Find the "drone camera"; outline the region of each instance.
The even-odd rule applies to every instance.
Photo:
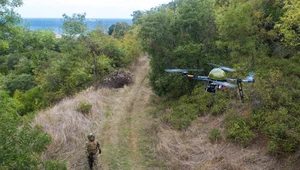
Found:
[[[216,89],[215,90],[215,86],[207,86],[205,89],[205,91],[211,93],[215,93]]]

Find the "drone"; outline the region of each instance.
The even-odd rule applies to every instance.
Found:
[[[226,87],[233,88],[238,87],[239,92],[242,102],[244,101],[244,97],[243,92],[242,83],[254,83],[255,81],[254,76],[256,75],[252,72],[251,71],[247,77],[243,79],[237,78],[227,78],[226,73],[225,71],[229,72],[233,72],[237,71],[231,68],[222,66],[215,64],[209,63],[210,66],[211,64],[214,68],[210,72],[208,76],[201,76],[187,73],[190,71],[204,71],[201,69],[165,69],[166,72],[173,73],[182,73],[182,76],[189,78],[187,79],[196,80],[207,81],[208,83],[207,88],[206,86],[205,91],[210,93],[214,93],[218,90],[225,89]]]

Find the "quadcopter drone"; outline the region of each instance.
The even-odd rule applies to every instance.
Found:
[[[207,87],[206,86],[205,91],[210,93],[214,93],[217,91],[215,90],[223,89],[227,87],[233,88],[238,87],[239,92],[242,102],[244,98],[243,92],[242,83],[254,83],[255,81],[254,76],[256,75],[252,72],[250,72],[248,76],[246,78],[242,79],[237,78],[235,79],[231,78],[227,78],[225,71],[230,72],[234,72],[235,70],[231,68],[217,65],[216,64],[208,63],[211,65],[215,67],[215,68],[211,70],[208,76],[201,76],[187,73],[189,72],[187,71],[204,71],[200,69],[165,69],[166,72],[177,73],[182,73],[182,76],[189,78],[187,79],[206,81],[209,83]]]

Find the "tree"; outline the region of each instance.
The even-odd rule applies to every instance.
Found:
[[[150,82],[155,92],[160,95],[181,96],[191,89],[192,83],[180,77],[175,77],[168,74],[165,74],[164,69],[169,68],[200,68],[200,63],[204,63],[213,58],[212,54],[215,50],[216,30],[213,15],[213,5],[210,1],[192,0],[188,0],[186,1],[176,1],[176,2],[154,8],[146,12],[141,19],[139,35],[142,41],[145,52],[146,51],[152,56],[151,63],[152,71],[150,74]],[[169,82],[173,79],[173,83]]]
[[[112,24],[109,28],[108,31],[108,35],[112,35],[114,31],[115,25],[116,24]]]
[[[285,44],[293,48],[295,48],[300,47],[300,23],[299,25],[300,17],[300,2],[296,0],[284,0],[285,4],[284,8],[286,11],[281,19],[281,20],[276,26],[276,27],[279,31],[279,33],[283,36],[282,40],[286,43]]]
[[[86,13],[82,14],[74,14],[71,16],[69,16],[65,14],[61,15],[63,16],[63,22],[62,29],[65,34],[71,36],[79,35],[83,35],[87,30],[87,25],[85,23],[85,19]]]
[[[40,156],[41,153],[47,149],[47,145],[49,144],[51,140],[50,136],[43,132],[40,127],[32,127],[25,123],[23,123],[21,118],[18,114],[19,106],[15,100],[9,97],[7,93],[1,90],[0,91],[0,148],[0,159],[1,163],[0,165],[0,169],[37,169],[42,162]]]
[[[1,26],[8,24],[14,24],[18,22],[19,20],[19,16],[18,14],[14,12],[14,8],[19,7],[24,4],[22,0],[2,0],[0,3],[0,22]]]
[[[141,18],[144,13],[143,11],[139,10],[135,11],[132,11],[134,12],[130,15],[134,18],[132,20],[133,24],[141,24]]]
[[[117,22],[114,27],[113,33],[112,34],[115,38],[119,39],[123,37],[124,37],[124,36],[128,31],[130,29],[130,25],[126,22]]]

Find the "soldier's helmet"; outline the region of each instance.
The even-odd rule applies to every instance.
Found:
[[[92,133],[91,132],[88,136],[88,139],[92,138],[90,137],[94,137],[96,136]]]

